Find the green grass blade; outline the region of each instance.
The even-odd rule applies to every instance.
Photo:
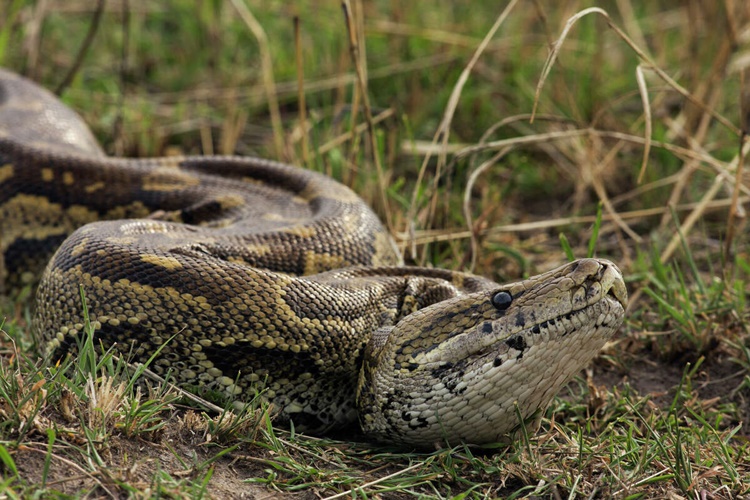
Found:
[[[567,259],[571,261],[575,260],[575,255],[569,242],[569,241],[565,235],[562,231],[559,235],[560,243],[563,251]]]
[[[587,257],[591,258],[594,256],[602,221],[602,204],[600,201],[597,206],[597,210],[596,217],[595,221],[592,227],[592,234],[589,240],[588,245]]]

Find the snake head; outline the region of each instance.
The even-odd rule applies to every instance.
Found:
[[[525,421],[538,420],[555,394],[594,357],[622,323],[628,294],[621,273],[613,263],[602,259],[582,259],[526,280],[452,298],[417,311],[399,321],[394,327],[376,332],[368,345],[359,381],[357,401],[360,423],[366,433],[378,439],[421,447],[430,447],[436,444],[482,444],[506,441]]]

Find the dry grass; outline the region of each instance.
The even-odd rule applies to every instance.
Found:
[[[110,151],[136,156],[220,151],[267,156],[326,172],[354,188],[383,215],[410,263],[468,269],[500,281],[546,269],[566,259],[561,235],[580,257],[596,242],[596,254],[615,260],[626,273],[631,296],[627,323],[598,359],[554,401],[540,432],[507,448],[442,450],[426,456],[375,447],[352,435],[313,439],[273,426],[264,407],[255,404],[237,416],[182,397],[160,381],[143,388],[123,363],[90,347],[87,356],[58,368],[40,362],[28,329],[28,300],[7,302],[0,365],[0,494],[11,496],[214,497],[298,495],[328,497],[738,498],[749,495],[750,336],[747,306],[750,257],[745,219],[750,194],[746,170],[750,52],[750,10],[744,2],[606,2],[594,7],[583,1],[554,4],[530,1],[465,8],[444,4],[428,9],[405,1],[270,5],[251,2],[109,1],[92,44],[85,41],[96,7],[85,2],[5,0],[5,19],[0,19],[0,62],[56,88],[62,82],[65,101],[81,112]]]

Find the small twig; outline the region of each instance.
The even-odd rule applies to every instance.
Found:
[[[120,90],[118,98],[117,110],[117,114],[113,125],[114,151],[117,156],[122,156],[125,151],[124,122],[124,109],[125,103],[129,48],[130,24],[130,12],[128,0],[122,0],[122,40],[120,68]]]
[[[190,392],[185,390],[174,384],[168,381],[148,368],[147,367],[143,367],[141,374],[147,378],[153,381],[163,385],[176,392],[182,397],[191,401],[196,404],[205,408],[210,411],[220,414],[226,410]],[[127,363],[126,365],[131,374],[135,373],[142,365],[142,363]],[[113,358],[115,361],[119,361],[119,357],[115,355]]]
[[[742,185],[742,178],[745,155],[745,149],[743,146],[747,138],[747,133],[743,131],[740,137],[739,146],[739,155],[738,162],[735,173],[735,184],[732,193],[731,202],[727,217],[727,229],[724,253],[726,263],[732,263],[731,252],[733,242],[735,235],[735,229],[736,219],[740,211],[740,207],[738,203],[740,188]]]
[[[588,216],[574,216],[562,218],[541,220],[533,222],[510,224],[492,227],[478,231],[479,235],[484,236],[507,233],[514,233],[559,227],[576,224],[589,224],[596,221],[596,216],[590,215]],[[633,220],[662,215],[666,211],[672,209],[678,212],[693,210],[701,207],[704,213],[708,211],[726,208],[731,204],[731,199],[721,199],[705,202],[688,203],[671,207],[656,207],[616,213],[621,220]],[[399,243],[407,241],[412,242],[416,245],[424,245],[435,242],[451,241],[471,238],[473,232],[466,230],[427,230],[411,233],[399,233],[395,235]],[[602,221],[614,221],[613,214],[602,214]],[[750,197],[745,196],[738,199],[738,203],[750,203]]]
[[[26,64],[24,70],[24,74],[34,80],[38,80],[39,70],[39,56],[41,47],[42,35],[42,27],[48,8],[49,0],[39,0],[33,8],[30,22],[26,22],[25,31],[24,50],[26,54]],[[6,15],[6,22],[12,24],[20,11],[20,5],[18,9],[12,9]]]
[[[385,175],[380,161],[375,132],[374,122],[366,82],[364,65],[360,53],[360,45],[358,42],[358,33],[354,25],[354,20],[351,14],[351,8],[349,0],[342,0],[342,6],[349,37],[349,44],[353,65],[354,65],[368,129],[368,137],[370,142],[373,160],[375,164],[383,213],[385,214],[386,224],[389,230],[393,229],[392,215],[389,206],[387,195],[387,188],[385,180]]]
[[[301,42],[300,25],[299,16],[295,16],[293,21],[294,25],[295,53],[297,70],[298,92],[298,102],[299,124],[301,137],[302,157],[304,166],[309,167],[308,135],[307,130],[306,107],[304,84],[304,69]]]
[[[316,151],[316,155],[321,155],[345,143],[352,138],[353,133],[359,135],[367,131],[367,124],[363,123],[355,127],[352,132],[348,132],[341,134],[318,147]],[[377,124],[393,116],[395,112],[391,107],[383,111],[374,117],[373,118],[373,123]]]
[[[358,493],[363,493],[365,488],[367,488],[401,475],[424,465],[424,462],[418,461],[410,466],[388,475],[382,477],[346,491],[327,497],[323,500],[332,500],[349,495],[353,498],[360,496]]]
[[[85,56],[89,49],[100,24],[104,10],[106,2],[105,0],[97,0],[97,6],[95,12],[84,40],[77,54],[73,64],[70,68],[68,72],[53,93],[59,96],[70,84],[79,70]]]
[[[664,263],[669,260],[674,252],[681,243],[681,239],[687,235],[698,220],[702,217],[709,206],[709,203],[715,198],[723,184],[722,179],[717,176],[709,189],[704,194],[693,210],[684,221],[660,256],[660,261]],[[728,204],[731,206],[731,199]]]
[[[112,498],[119,498],[119,496],[109,489],[107,487],[101,479],[97,478],[97,475],[101,475],[104,470],[100,469],[95,472],[90,472],[74,462],[62,456],[55,454],[51,454],[51,457],[65,464],[70,467],[79,471],[82,474],[76,478],[65,478],[52,482],[48,482],[47,485],[62,484],[76,480],[76,481],[81,477],[87,477],[94,481],[100,487]],[[46,449],[39,449],[31,445],[22,445],[24,449],[46,456],[50,452]]]

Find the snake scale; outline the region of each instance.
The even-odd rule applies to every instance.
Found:
[[[533,426],[556,392],[590,361],[621,324],[628,295],[619,269],[606,259],[583,259],[517,283],[501,284],[460,272],[403,266],[396,247],[374,213],[349,188],[314,172],[262,159],[218,156],[127,159],[107,157],[80,118],[44,89],[8,71],[0,70],[0,294],[38,283],[34,328],[46,351],[58,356],[74,347],[85,326],[79,290],[83,287],[97,341],[142,362],[161,349],[150,368],[196,390],[215,390],[241,403],[259,394],[274,405],[280,420],[291,420],[299,431],[321,432],[358,421],[365,434],[375,440],[419,447],[461,443],[480,444],[508,440],[524,421]]]

